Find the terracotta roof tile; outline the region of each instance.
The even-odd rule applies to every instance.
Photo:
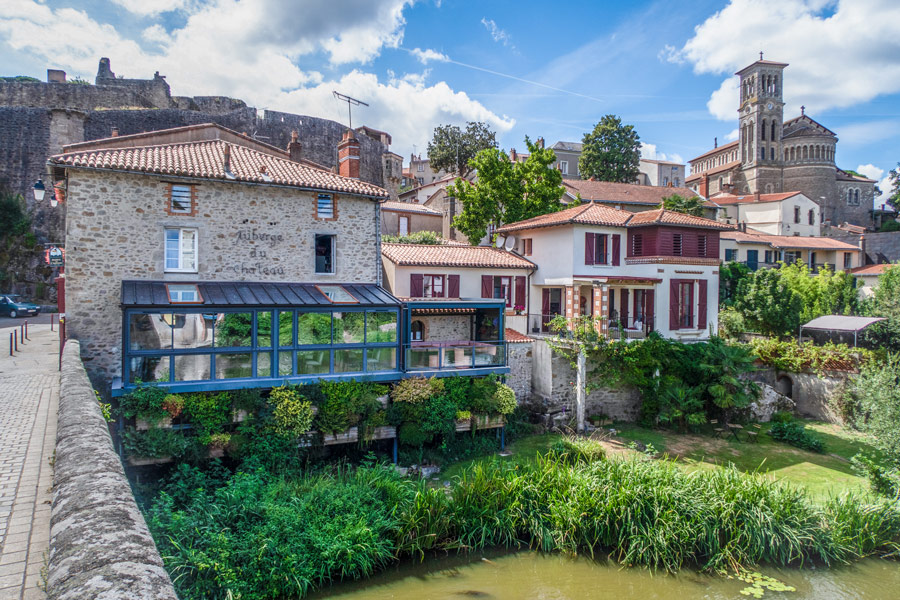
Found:
[[[382,243],[382,255],[393,263],[402,266],[423,266],[532,269],[536,268],[535,264],[528,260],[510,252],[497,248],[486,246],[452,245],[435,245],[392,243]]]
[[[424,205],[415,203],[407,202],[388,201],[381,204],[383,210],[397,212],[410,212],[437,216],[441,216],[440,212]]]
[[[720,238],[733,240],[738,243],[754,243],[765,244],[775,248],[796,248],[822,250],[860,251],[857,246],[831,238],[819,237],[786,236],[748,233],[735,230],[720,233]]]
[[[722,230],[731,230],[733,227],[714,220],[663,209],[657,209],[657,210],[645,211],[634,214],[627,224],[628,227],[633,227],[655,225],[672,225],[693,227]]]
[[[567,192],[573,196],[579,193],[583,201],[620,204],[637,204],[658,206],[665,197],[675,194],[688,198],[698,196],[694,191],[683,187],[666,187],[584,180],[563,180],[563,185],[568,188]]]
[[[505,328],[505,341],[509,343],[530,343],[535,341],[534,339],[527,336],[513,329],[509,328]]]
[[[724,230],[733,228],[713,220],[660,209],[634,213],[595,203],[589,203],[503,226],[496,231],[500,233],[572,224],[623,227],[634,227],[658,224],[684,226]]]
[[[877,276],[882,274],[889,268],[897,266],[897,264],[885,263],[884,264],[868,265],[852,269],[851,273],[855,275],[864,276]]]
[[[279,185],[311,189],[318,189],[384,199],[390,195],[381,187],[358,180],[343,177],[330,171],[295,162],[255,150],[239,144],[218,140],[211,140],[129,148],[115,148],[88,150],[52,156],[51,161],[60,166],[145,173],[173,176]],[[224,167],[225,147],[230,148],[231,176],[227,176]],[[261,167],[265,167],[266,174],[261,173]]]

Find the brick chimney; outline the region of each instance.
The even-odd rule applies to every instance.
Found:
[[[300,162],[302,157],[302,146],[298,139],[299,135],[297,130],[292,130],[291,135],[291,140],[287,146],[287,150],[289,154],[289,159],[294,162]]]
[[[509,155],[511,162],[517,162],[518,156],[516,151],[515,148],[511,148],[509,154]]]
[[[360,179],[360,145],[352,130],[347,130],[338,146],[338,173],[342,176],[354,179]]]
[[[117,127],[113,127],[111,131],[111,137],[118,137],[119,135],[119,131]]]
[[[709,194],[709,174],[703,174],[699,186],[698,194],[704,198],[708,198]]]
[[[539,137],[536,142],[538,147],[542,149],[546,148],[545,147],[545,141],[543,137]]]

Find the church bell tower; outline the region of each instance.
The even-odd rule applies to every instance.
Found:
[[[740,160],[749,189],[743,191],[766,193],[781,192],[781,168],[783,164],[782,134],[783,130],[783,70],[789,64],[765,60],[760,52],[760,59],[736,73],[740,78],[739,126]]]

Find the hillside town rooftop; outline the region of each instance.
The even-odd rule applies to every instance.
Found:
[[[382,254],[385,258],[398,265],[407,266],[462,267],[489,268],[536,269],[536,265],[530,261],[515,254],[498,248],[483,246],[453,245],[434,245],[391,243],[382,243]]]

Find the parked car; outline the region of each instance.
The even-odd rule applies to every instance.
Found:
[[[36,316],[40,311],[40,307],[36,304],[22,301],[20,296],[16,295],[0,295],[0,315],[6,314],[10,317],[15,318],[21,316]]]

